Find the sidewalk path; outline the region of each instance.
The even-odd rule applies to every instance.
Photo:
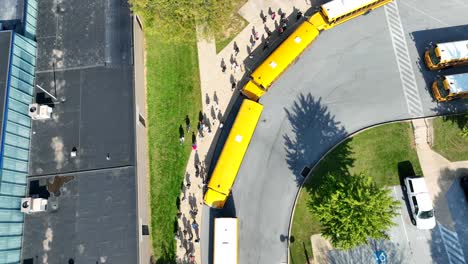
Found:
[[[468,168],[468,161],[451,162],[433,150],[429,144],[432,140],[432,123],[431,119],[423,119],[425,118],[413,120],[412,122],[414,129],[415,140],[417,153],[423,173],[426,182],[432,199],[434,201],[438,201],[434,204],[434,208],[437,213],[437,221],[453,231],[454,229],[454,225],[445,195],[456,177],[460,176],[458,172],[463,168]]]
[[[290,25],[296,23],[296,13],[298,9],[304,14],[310,7],[310,2],[302,0],[289,0],[285,1],[273,0],[250,0],[239,10],[239,14],[250,23],[217,55],[214,40],[207,40],[201,39],[197,42],[199,62],[202,101],[205,129],[203,138],[197,133],[197,143],[196,150],[192,151],[188,162],[184,184],[181,195],[180,216],[178,222],[179,229],[177,237],[177,257],[181,259],[191,259],[198,263],[206,263],[209,256],[201,256],[200,245],[208,245],[208,241],[202,241],[198,242],[200,237],[210,239],[209,234],[200,232],[209,232],[202,227],[209,226],[209,223],[202,223],[203,195],[204,183],[207,179],[208,165],[211,158],[208,152],[212,143],[216,141],[217,130],[229,111],[231,100],[239,95],[238,82],[248,77],[248,69],[271,52],[270,48],[263,49],[263,41],[267,36],[266,30],[272,31],[273,42],[279,42],[278,35],[275,26],[279,24],[280,18],[279,10],[285,13]],[[254,31],[258,32],[259,38],[253,46],[252,43]],[[276,16],[273,21],[268,10],[276,11]],[[261,10],[266,16],[266,23],[263,22],[260,16]],[[237,56],[234,51],[234,42],[240,48]],[[226,66],[225,73],[220,69],[223,59]],[[192,121],[192,132],[197,132],[196,123]],[[253,50],[254,57],[249,59],[249,53]],[[281,38],[286,37],[290,32],[286,31]],[[196,230],[192,227],[194,220],[196,224]],[[234,67],[233,61],[237,62],[238,67]],[[190,213],[196,211],[196,216]],[[208,252],[207,248],[202,252]]]

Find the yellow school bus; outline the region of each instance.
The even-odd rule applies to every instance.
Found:
[[[334,0],[320,6],[320,11],[311,16],[308,21],[312,24],[319,30],[326,30],[332,28],[337,25],[341,24],[351,19],[359,16],[365,13],[382,6],[392,1],[393,0]]]
[[[457,66],[468,65],[468,40],[463,40],[461,41],[456,41],[452,42],[440,43],[434,45],[428,48],[425,52],[424,57],[426,65],[430,70],[437,70],[452,66]]]
[[[318,35],[319,31],[314,26],[307,22],[305,22],[298,27],[290,36],[283,41],[280,45],[251,75],[251,80],[243,87],[243,94],[249,98],[256,101],[266,92],[271,85],[288,66],[307,48]]]
[[[442,102],[448,101],[459,98],[468,98],[468,73],[462,73],[464,74],[446,75],[437,78],[433,83],[432,88],[434,96],[437,101]]]
[[[204,200],[207,205],[214,208],[223,208],[228,197],[249,144],[263,109],[262,105],[251,100],[245,99],[242,104],[224,146],[208,184],[208,189],[204,196]]]

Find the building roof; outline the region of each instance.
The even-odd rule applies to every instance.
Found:
[[[4,124],[3,119],[5,108],[5,103],[7,98],[6,93],[7,90],[10,60],[11,45],[12,39],[12,31],[1,31],[0,34],[0,93],[0,131],[3,131]],[[1,142],[3,134],[4,133],[0,133],[0,142]]]
[[[464,73],[462,74],[449,75],[445,76],[445,77],[449,83],[450,87],[449,88],[451,93],[455,93],[468,92],[468,73]]]
[[[462,41],[458,41],[443,43],[437,44],[437,48],[439,49],[440,55],[440,59],[442,62],[455,60],[458,59],[468,58],[468,40],[464,40]]]
[[[49,103],[53,108],[52,120],[34,121],[31,148],[30,174],[39,175],[133,165],[135,149],[133,87],[132,22],[129,8],[126,0],[112,1],[86,0],[77,0],[63,1],[58,7],[55,0],[39,1],[37,30],[38,56],[36,72],[36,84],[56,96],[58,100],[54,99],[37,89],[36,103]],[[70,157],[74,147],[77,151],[76,157]]]
[[[25,0],[0,0],[0,22],[2,26],[3,30],[14,30],[21,33],[22,24],[24,19],[24,4]]]
[[[329,20],[333,20],[341,16],[368,4],[376,1],[374,0],[357,0],[349,1],[337,0],[333,0],[321,6],[326,15]]]
[[[132,18],[127,0],[104,1],[100,0],[40,0],[38,4],[38,16],[36,36],[38,46],[35,84],[35,102],[53,107],[51,120],[32,120],[28,185],[33,187],[33,193],[49,196],[48,212],[25,216],[23,244],[23,262],[34,257],[34,262],[47,260],[57,263],[83,263],[137,263],[138,245],[137,207],[136,197],[135,134],[134,79],[132,36]],[[45,93],[37,87],[43,88],[58,99]],[[76,149],[76,156],[71,155]]]
[[[133,167],[124,167],[122,168],[65,174],[58,176],[29,177],[29,195],[35,194],[43,198],[48,198],[47,212],[41,212],[25,216],[23,239],[23,261],[33,258],[35,263],[75,263],[105,263],[120,264],[136,263],[138,243],[136,233],[137,225],[136,220],[135,171]],[[70,262],[71,258],[75,262]]]

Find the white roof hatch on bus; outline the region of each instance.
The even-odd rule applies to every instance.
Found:
[[[464,40],[462,41],[450,42],[437,44],[437,48],[438,47],[441,54],[441,58],[440,58],[442,62],[449,61],[457,59],[468,58],[468,40]]]
[[[467,92],[468,92],[468,73],[466,73],[462,74],[448,75],[445,76],[447,80],[450,84],[450,92],[454,93]]]
[[[363,6],[367,5],[371,3],[376,2],[376,0],[334,0],[322,5],[322,8],[325,9],[328,15],[328,20],[332,20],[360,7]]]
[[[214,241],[214,264],[237,264],[237,244],[238,240],[237,227],[237,218],[215,218],[214,233],[215,238]]]

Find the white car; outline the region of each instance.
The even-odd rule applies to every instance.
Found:
[[[419,229],[433,229],[436,225],[433,206],[425,181],[423,177],[418,177],[414,176],[412,177],[406,177],[404,180],[404,184],[403,189],[407,194],[408,199],[411,209],[411,220],[414,225]]]

